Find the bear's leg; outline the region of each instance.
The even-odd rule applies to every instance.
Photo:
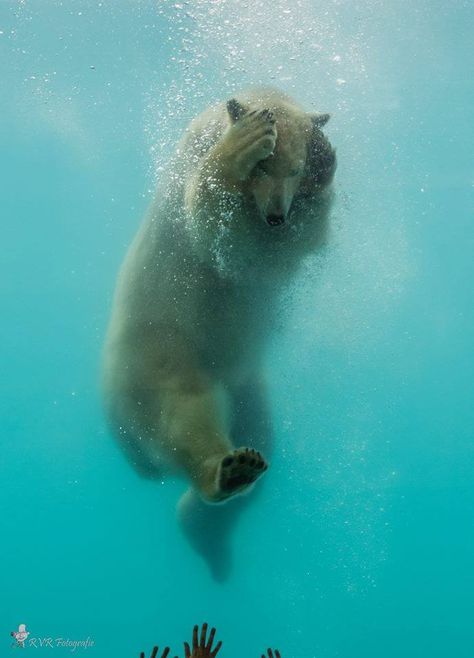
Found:
[[[191,488],[184,494],[178,505],[178,514],[183,532],[194,549],[203,556],[216,580],[223,581],[229,575],[231,567],[231,534],[238,520],[249,504],[255,504],[255,495],[260,495],[261,485],[249,496],[237,496],[224,505],[208,505]],[[248,443],[267,455],[271,455],[273,440],[273,430],[264,383],[257,376],[242,385],[232,387],[231,392],[233,411],[232,438],[236,444]]]
[[[195,371],[192,376],[184,378],[181,383],[174,378],[166,387],[162,387],[160,398],[161,410],[161,434],[176,463],[185,470],[201,496],[208,502],[220,502],[244,491],[258,479],[267,468],[265,461],[257,451],[247,448],[234,449],[224,429],[215,387],[206,383]]]
[[[141,395],[139,391],[109,391],[104,402],[108,424],[113,434],[129,461],[141,477],[152,479],[162,478],[164,469],[158,454],[153,449],[153,438],[150,430],[151,419],[146,417],[147,405],[141,402],[147,398],[146,391]]]
[[[133,380],[135,385],[119,391],[109,391],[106,402],[109,420],[113,426],[114,432],[127,456],[139,474],[145,477],[159,477],[170,465],[185,472],[201,495],[211,502],[217,502],[227,495],[221,489],[221,469],[226,472],[220,465],[233,454],[233,445],[224,430],[215,388],[196,368],[182,365],[191,359],[182,358],[184,352],[176,352],[178,364],[174,362],[168,372],[161,372],[156,376]]]

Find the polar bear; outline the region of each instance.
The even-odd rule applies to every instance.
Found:
[[[295,101],[276,88],[252,88],[208,109],[189,124],[151,207],[128,252],[120,272],[104,351],[103,387],[106,410],[114,433],[141,475],[160,478],[167,469],[179,470],[191,485],[178,506],[184,529],[193,544],[206,556],[217,577],[224,549],[214,546],[218,534],[222,544],[236,514],[245,504],[216,505],[248,491],[266,470],[272,432],[262,364],[265,345],[277,319],[279,299],[304,258],[325,243],[333,194],[332,182],[336,166],[335,151],[321,130],[330,115],[305,112]]]

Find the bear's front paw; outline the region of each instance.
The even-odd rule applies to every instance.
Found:
[[[218,478],[217,482],[218,488],[223,497],[226,498],[238,493],[241,493],[259,478],[267,469],[267,464],[259,452],[248,448],[241,448],[234,451],[222,459],[218,471]]]
[[[248,178],[253,170],[259,162],[266,159],[273,154],[276,146],[277,132],[274,114],[268,109],[262,109],[246,113],[235,121],[229,130],[225,138],[225,152],[229,154],[234,170],[234,174],[237,179],[242,181]]]

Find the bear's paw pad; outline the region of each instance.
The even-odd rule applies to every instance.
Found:
[[[258,479],[263,474],[267,468],[267,464],[259,452],[249,448],[239,448],[223,458],[219,471],[219,478],[218,482],[220,490],[227,495],[231,495],[245,489]]]

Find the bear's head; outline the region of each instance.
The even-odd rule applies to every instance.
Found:
[[[270,227],[284,224],[290,217],[296,201],[312,196],[329,186],[332,181],[336,167],[335,151],[321,130],[330,118],[328,114],[314,114],[306,113],[297,106],[289,103],[278,103],[267,106],[275,121],[277,136],[275,149],[271,155],[257,163],[244,189],[250,200],[255,205],[259,214]],[[234,98],[227,102],[227,109],[231,122],[236,122],[248,112],[257,108],[252,105],[246,106]]]

